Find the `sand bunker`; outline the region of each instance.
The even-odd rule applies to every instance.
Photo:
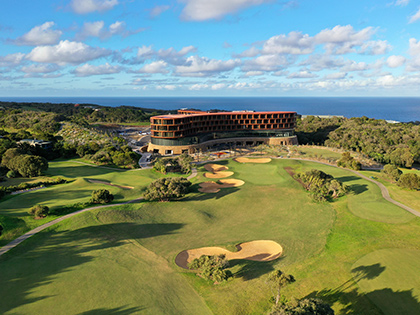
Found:
[[[207,164],[203,167],[208,171],[213,173],[221,171],[224,171],[228,169],[228,167],[222,165],[214,164]]]
[[[219,180],[220,184],[216,182],[211,181],[205,182],[199,184],[200,188],[199,191],[204,192],[209,192],[213,193],[218,192],[221,188],[225,188],[238,187],[244,185],[245,182],[241,180],[235,179],[221,179]]]
[[[259,240],[242,243],[236,246],[238,250],[237,252],[232,252],[220,247],[206,247],[195,249],[181,251],[175,258],[175,263],[179,266],[185,269],[188,269],[188,263],[192,262],[196,258],[198,258],[203,255],[216,255],[225,254],[227,260],[239,259],[243,259],[255,261],[271,261],[280,257],[283,250],[280,244],[270,240]]]
[[[237,158],[233,159],[237,162],[242,163],[269,163],[271,160],[271,158],[253,158],[239,157],[241,158]]]
[[[234,172],[230,171],[217,171],[219,172],[210,173],[206,173],[205,172],[204,177],[209,178],[225,178],[230,176],[234,174]]]
[[[131,186],[126,186],[118,185],[103,181],[97,180],[88,179],[87,181],[91,183],[103,184],[105,185],[117,187],[123,189],[125,189],[130,190],[135,188]]]

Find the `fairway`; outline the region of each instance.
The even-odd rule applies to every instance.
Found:
[[[374,206],[385,202],[371,184],[346,170],[310,162],[284,159],[278,159],[266,164],[240,163],[230,160],[217,162],[235,173],[232,177],[245,182],[244,186],[225,188],[214,194],[198,192],[199,183],[207,181],[205,165],[198,166],[198,175],[193,180],[192,192],[181,200],[172,202],[145,202],[112,207],[80,214],[34,236],[0,258],[0,277],[5,283],[0,289],[0,295],[5,298],[0,305],[0,314],[30,313],[109,314],[262,314],[270,309],[270,290],[266,283],[267,274],[274,269],[281,269],[295,275],[298,281],[283,292],[299,298],[310,294],[322,297],[333,305],[336,310],[344,310],[345,304],[322,292],[339,286],[353,276],[351,267],[362,256],[391,244],[414,247],[419,236],[420,220],[398,208],[392,212],[394,224],[380,222],[387,213],[387,208],[366,206],[371,218],[356,214],[352,207],[365,203],[363,193],[374,195]],[[216,247],[235,253],[235,245],[256,240],[266,240],[282,245],[281,257],[271,261],[253,261],[232,258],[229,270],[235,275],[229,281],[216,285],[198,277],[175,264],[175,258],[183,250]],[[55,175],[73,176],[75,182],[68,184],[70,194],[76,194],[78,186],[81,190],[102,185],[90,183],[86,179],[100,180],[134,188],[130,190],[104,185],[106,189],[114,190],[122,201],[132,195],[138,197],[148,182],[160,175],[149,170],[122,172],[91,167],[85,171],[84,166],[73,162],[59,162],[50,171]],[[285,171],[284,167],[292,167],[296,172],[318,168],[346,182],[357,193],[330,203],[316,203],[297,181]],[[377,314],[367,291],[352,297],[357,314]],[[23,212],[25,199],[17,209]],[[0,203],[9,205],[10,199]],[[63,189],[64,185],[54,187]]]
[[[385,314],[390,315],[396,314],[413,315],[419,314],[420,308],[420,250],[398,249],[394,248],[375,251],[365,256],[356,262],[352,267],[352,271],[356,281],[359,286],[363,291]]]

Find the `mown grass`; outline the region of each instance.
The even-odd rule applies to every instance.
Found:
[[[194,180],[193,192],[181,201],[168,203],[148,202],[104,209],[79,215],[35,236],[0,258],[0,278],[5,279],[0,294],[5,299],[0,305],[0,313],[36,313],[42,310],[46,314],[91,312],[129,314],[134,313],[157,314],[205,314],[211,311],[215,314],[264,314],[270,307],[270,291],[265,281],[267,274],[276,267],[294,275],[298,281],[283,290],[288,297],[318,296],[330,302],[338,314],[382,314],[376,303],[380,303],[358,287],[352,272],[354,263],[371,252],[387,248],[398,248],[420,250],[419,235],[420,219],[409,214],[410,220],[390,224],[357,216],[349,208],[364,205],[363,194],[372,190],[366,181],[345,170],[308,162],[283,159],[264,164],[241,164],[231,161],[220,161],[236,173],[231,177],[245,180],[245,186],[225,189],[216,194],[198,193],[196,184],[203,180],[203,166],[199,167],[199,174]],[[181,250],[207,246],[222,246],[230,248],[239,242],[269,238],[278,242],[284,247],[284,256],[273,262],[232,261],[230,266],[235,278],[227,282],[216,286],[176,266],[173,259]],[[314,203],[306,191],[284,171],[287,165],[298,171],[318,168],[347,182],[358,193],[330,203]],[[379,199],[368,206],[379,216],[388,216]],[[114,180],[123,181],[116,173]],[[378,191],[373,190],[371,195],[377,197]],[[406,215],[397,211],[395,217]],[[394,288],[390,295],[398,296]]]

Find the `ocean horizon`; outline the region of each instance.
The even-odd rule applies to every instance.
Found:
[[[268,110],[276,110],[295,111],[301,115],[340,115],[348,118],[364,116],[377,119],[393,120],[401,122],[420,121],[420,97],[0,97],[0,101],[8,102],[33,102],[93,104],[112,107],[123,106],[132,106],[153,109],[174,110],[182,108],[193,108],[203,110],[217,109],[224,110],[253,110],[257,111]]]

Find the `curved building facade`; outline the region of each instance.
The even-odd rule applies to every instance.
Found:
[[[192,110],[179,110],[177,115],[163,115],[151,117],[151,142],[147,151],[158,153],[165,155],[171,154],[192,153],[198,149],[203,150],[207,150],[213,147],[219,147],[225,145],[226,147],[249,146],[262,144],[283,145],[288,145],[297,144],[297,138],[294,134],[294,130],[296,123],[296,112],[283,111],[257,112],[246,111],[224,112],[218,112],[214,113]]]

